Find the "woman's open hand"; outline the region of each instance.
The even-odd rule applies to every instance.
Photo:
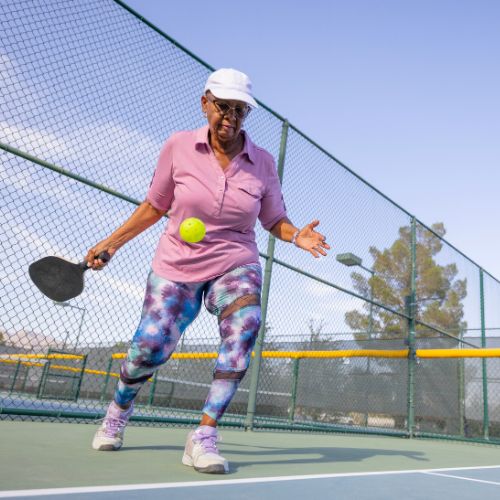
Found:
[[[327,256],[326,250],[330,250],[330,246],[326,242],[326,237],[314,229],[319,225],[319,220],[314,220],[301,229],[295,240],[295,245],[309,252],[316,258],[320,258],[320,255]]]

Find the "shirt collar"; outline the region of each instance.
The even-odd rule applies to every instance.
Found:
[[[207,152],[210,147],[208,139],[209,126],[207,125],[196,130],[195,135],[195,148],[199,145],[205,145]],[[248,158],[251,162],[255,164],[255,159],[256,155],[255,150],[255,146],[246,132],[243,129],[242,132],[244,136],[244,145],[242,153],[246,154]]]

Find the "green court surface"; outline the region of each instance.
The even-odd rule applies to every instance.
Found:
[[[223,440],[218,447],[230,463],[230,473],[224,476],[200,474],[180,463],[188,428],[158,428],[129,426],[126,431],[124,448],[118,452],[96,452],[89,446],[96,426],[64,423],[0,421],[0,486],[1,491],[12,490],[78,487],[111,485],[191,482],[309,475],[359,473],[385,471],[413,471],[448,468],[498,466],[500,462],[499,447],[453,442],[382,437],[281,432],[249,432],[221,429]]]

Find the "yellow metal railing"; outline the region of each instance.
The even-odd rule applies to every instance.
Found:
[[[399,350],[346,350],[324,351],[262,351],[262,358],[314,359],[332,359],[361,357],[378,358],[408,358],[409,349]],[[481,348],[476,349],[416,349],[417,358],[428,359],[451,358],[479,358],[500,357],[500,348]],[[43,367],[44,363],[32,360],[82,360],[85,356],[66,354],[11,354],[9,355],[0,355],[0,363],[14,364],[19,363],[24,366],[33,367]],[[170,359],[187,360],[217,359],[218,352],[204,352],[202,353],[173,353]],[[119,374],[106,371],[86,368],[83,373],[88,374],[118,377]],[[82,369],[60,365],[52,365],[51,368],[67,371],[78,372]],[[126,358],[126,353],[115,353],[111,357],[114,361]]]

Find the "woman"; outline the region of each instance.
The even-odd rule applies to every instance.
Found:
[[[113,400],[102,423],[93,440],[93,448],[99,450],[118,450],[122,445],[125,425],[133,410],[133,401],[142,384],[171,356],[184,330],[197,316],[203,300],[208,311],[218,317],[221,340],[221,344],[210,390],[202,411],[200,426],[189,433],[182,462],[200,472],[213,473],[228,473],[228,463],[219,453],[216,446],[218,421],[222,417],[247,369],[261,321],[260,300],[262,276],[254,230],[256,219],[277,238],[292,243],[316,257],[324,255],[329,247],[324,236],[314,230],[320,221],[314,221],[299,230],[288,219],[273,158],[269,153],[253,144],[241,127],[250,110],[258,106],[251,93],[251,83],[247,75],[233,69],[219,69],[208,77],[200,104],[209,124],[195,131],[182,131],[171,136],[162,148],[157,166],[145,200],[125,223],[106,239],[89,250],[86,258],[92,269],[101,269],[105,264],[97,257],[103,250],[113,256],[120,247],[169,213],[169,221],[157,247],[148,279],[141,320],[120,371],[120,377]],[[206,237],[199,243],[186,243],[179,237],[179,226],[184,219],[195,216],[206,222]]]

